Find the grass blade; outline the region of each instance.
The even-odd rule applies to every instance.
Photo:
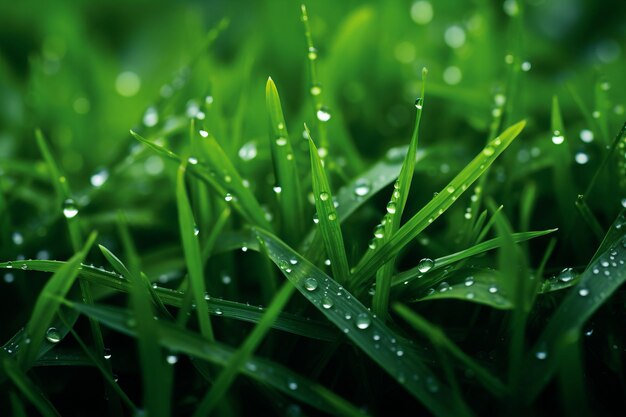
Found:
[[[44,337],[55,340],[59,337],[55,329],[49,327],[54,317],[60,306],[59,298],[65,297],[68,293],[78,274],[78,270],[81,263],[89,251],[96,237],[96,234],[92,234],[81,251],[76,254],[55,273],[45,285],[35,303],[31,317],[25,327],[25,332],[28,338],[30,338],[30,343],[25,343],[24,347],[18,352],[18,362],[22,369],[28,369],[36,360]]]
[[[396,255],[423,230],[450,207],[463,192],[479,177],[512,142],[524,128],[526,122],[522,121],[508,128],[499,136],[487,144],[481,153],[472,161],[436,196],[423,208],[400,228],[388,242],[378,247],[374,254],[359,265],[354,273],[353,282],[362,288],[366,285],[368,280],[380,266]]]
[[[176,195],[179,217],[179,225],[185,258],[188,271],[189,286],[188,290],[192,291],[194,300],[197,307],[197,315],[201,333],[205,337],[210,340],[214,340],[213,332],[205,300],[205,294],[206,290],[200,248],[195,232],[195,224],[190,204],[187,195],[184,178],[186,166],[183,163],[178,170]]]
[[[453,415],[456,410],[446,399],[450,396],[449,387],[440,382],[438,377],[428,368],[420,352],[405,339],[397,334],[388,327],[368,309],[336,282],[274,236],[265,231],[257,230],[259,238],[263,240],[269,256],[281,269],[283,273],[309,301],[345,334],[347,338],[379,365],[434,414],[440,416]],[[296,268],[285,268],[286,260],[297,260]]]
[[[300,316],[282,312],[273,325],[273,328],[301,336],[327,341],[335,341],[339,335],[332,327],[314,320],[305,319]],[[254,323],[258,323],[265,309],[259,307],[222,299],[213,298],[205,301],[211,315]],[[83,264],[79,270],[79,277],[92,283],[100,285],[119,291],[129,293],[131,283],[117,274],[103,269]],[[0,268],[21,268],[25,266],[31,270],[46,272],[54,272],[60,269],[66,262],[58,261],[30,260],[32,261],[15,261],[7,263],[0,263]],[[181,307],[185,294],[171,289],[158,287],[154,290],[159,299],[165,304],[175,307]],[[16,335],[4,346],[8,347],[17,344],[23,344],[23,337]],[[55,325],[62,335],[66,334],[60,326]]]
[[[316,209],[319,222],[319,229],[323,239],[327,254],[331,262],[331,266],[335,279],[340,283],[345,284],[348,280],[350,273],[341,228],[338,220],[330,187],[316,147],[305,124],[305,128],[308,134],[312,174],[312,183]]]
[[[275,175],[281,191],[278,195],[283,223],[284,234],[288,237],[287,241],[294,245],[301,237],[304,214],[304,209],[300,183],[295,156],[286,127],[279,95],[276,87],[271,77],[269,77],[266,86],[266,106],[269,114],[270,134],[270,145]]]
[[[239,371],[243,374],[262,383],[270,386],[295,399],[303,402],[332,415],[353,416],[365,415],[357,408],[332,392],[276,363],[258,358],[251,357]],[[216,342],[211,342],[196,334],[164,321],[156,321],[159,330],[158,341],[163,347],[195,357],[224,367],[234,355],[234,351],[230,348]],[[136,329],[127,325],[131,317],[128,312],[118,308],[69,303],[77,310],[98,320],[102,323],[116,330],[128,335],[135,336]]]
[[[384,232],[382,239],[377,239],[382,244],[390,240],[393,235],[398,230],[407,200],[413,176],[419,135],[419,129],[424,101],[425,85],[425,80],[427,72],[426,67],[422,71],[422,96],[416,100],[416,119],[412,138],[410,142],[408,151],[405,157],[399,177],[394,185],[394,189],[389,202],[386,208],[387,212],[381,222]],[[388,313],[388,304],[392,281],[391,277],[393,272],[395,261],[395,256],[388,261],[376,272],[376,289],[373,299],[373,311],[384,320]]]
[[[616,266],[626,260],[626,240],[620,226],[621,232],[600,256],[593,259],[583,273],[577,286],[573,287],[555,312],[525,359],[525,377],[522,386],[526,388],[524,398],[527,403],[533,401],[549,381],[559,365],[560,353],[564,346],[577,340],[580,336],[582,326],[609,298],[626,280],[626,268]],[[621,225],[624,220],[620,215],[615,223]]]

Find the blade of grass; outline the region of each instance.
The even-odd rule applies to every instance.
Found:
[[[475,376],[483,385],[487,389],[494,395],[498,397],[503,397],[507,390],[506,385],[489,371],[484,368],[461,350],[455,343],[450,340],[440,328],[432,324],[409,308],[401,303],[395,303],[393,306],[394,311],[398,314],[409,324],[415,329],[426,336],[430,340],[432,344],[442,348],[457,361],[459,366],[465,369],[471,370]]]
[[[266,105],[269,116],[270,144],[275,175],[277,183],[281,190],[278,196],[281,209],[281,217],[283,221],[283,229],[288,242],[294,244],[301,239],[304,214],[304,209],[300,183],[295,156],[287,130],[278,91],[271,77],[269,77],[266,86]]]
[[[324,323],[314,320],[305,319],[299,316],[282,312],[273,325],[274,328],[297,335],[327,341],[336,341],[338,334],[334,329]],[[227,300],[213,298],[205,300],[210,314],[221,317],[257,323],[264,312],[263,308]],[[115,273],[84,264],[80,266],[79,277],[92,283],[104,286],[119,291],[129,293],[131,283]],[[32,261],[15,261],[7,263],[0,263],[0,268],[21,268],[25,266],[30,270],[46,272],[54,272],[63,266],[66,262],[56,261],[30,260]],[[183,304],[184,294],[172,289],[156,287],[154,291],[163,303],[175,307],[179,307]],[[8,348],[12,345],[23,344],[23,332],[19,332],[4,346]],[[60,334],[65,334],[60,326],[55,324]]]
[[[176,196],[179,216],[179,224],[184,253],[189,276],[188,280],[189,284],[188,291],[193,292],[193,298],[197,307],[197,315],[201,333],[205,337],[210,340],[214,340],[213,332],[205,300],[205,294],[206,290],[201,256],[199,244],[195,232],[195,225],[185,186],[185,173],[186,167],[184,163],[178,170]]]
[[[285,280],[285,282],[268,307],[266,311],[250,334],[231,357],[221,373],[217,377],[212,386],[202,399],[196,409],[193,416],[198,417],[206,416],[210,415],[221,398],[225,395],[235,379],[239,371],[254,352],[262,341],[276,319],[289,300],[295,289],[291,282]]]
[[[445,212],[468,187],[485,172],[485,171],[519,134],[525,126],[526,122],[522,121],[510,127],[488,144],[478,156],[472,161],[436,196],[423,208],[400,228],[388,242],[378,247],[371,257],[358,265],[354,274],[353,281],[356,286],[365,287],[369,279],[380,266],[396,255],[438,217]]]
[[[576,340],[584,324],[609,298],[626,280],[626,268],[617,267],[619,261],[626,261],[626,240],[620,227],[621,232],[605,251],[593,260],[584,271],[577,286],[572,288],[555,312],[528,354],[525,359],[523,388],[525,387],[524,398],[526,403],[532,402],[539,394],[548,382],[559,365],[562,349],[567,340]],[[623,218],[618,218],[617,222],[623,222]]]
[[[413,176],[419,136],[419,127],[424,103],[425,89],[425,80],[428,69],[422,68],[422,86],[421,97],[417,99],[415,105],[416,109],[415,124],[408,151],[405,157],[399,177],[394,186],[391,198],[386,208],[387,212],[382,220],[381,224],[384,231],[381,239],[377,239],[382,244],[390,240],[393,235],[398,230],[404,210],[410,189]],[[372,305],[374,312],[384,321],[388,314],[389,297],[392,283],[392,275],[396,258],[393,257],[376,272],[376,290],[374,294]],[[372,248],[372,244],[368,247]]]
[[[414,347],[404,338],[393,331],[339,284],[267,231],[257,230],[259,238],[263,240],[272,261],[278,265],[283,273],[310,302],[344,333],[347,338],[379,365],[435,415],[452,415],[457,411],[449,401],[449,389],[427,366],[421,352]],[[287,260],[297,260],[296,267],[286,269]]]
[[[243,374],[261,383],[266,384],[293,398],[332,415],[355,416],[364,416],[363,412],[326,388],[293,372],[277,363],[255,357],[251,357],[239,371]],[[186,330],[165,321],[156,321],[159,330],[158,343],[172,351],[180,352],[224,367],[234,355],[233,349],[216,342],[212,342],[195,333]],[[68,303],[75,309],[98,320],[109,327],[128,335],[136,336],[136,328],[127,325],[131,317],[126,310],[112,307],[94,306],[75,303]]]
[[[312,176],[312,185],[316,209],[319,221],[319,229],[323,239],[327,254],[331,262],[331,266],[335,279],[340,283],[345,284],[348,280],[350,273],[340,225],[338,220],[330,187],[316,147],[305,124],[306,133],[307,131],[310,152]]]
[[[47,336],[53,318],[60,306],[59,302],[54,297],[65,297],[78,275],[78,268],[90,249],[96,237],[96,234],[91,234],[81,251],[76,254],[53,275],[43,288],[38,297],[35,303],[31,317],[25,327],[25,332],[30,340],[18,353],[18,362],[22,369],[28,369],[36,360],[44,337],[57,339],[55,335]]]

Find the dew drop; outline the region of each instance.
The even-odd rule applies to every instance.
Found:
[[[316,48],[312,46],[308,48],[308,52],[307,56],[309,60],[313,61],[317,59],[318,55],[318,52]]]
[[[178,356],[171,354],[166,356],[166,362],[171,365],[173,365],[177,363],[178,361]]]
[[[329,198],[329,194],[327,192],[324,192],[320,193],[319,197],[321,201],[327,201]]]
[[[361,197],[367,195],[370,191],[370,186],[369,181],[363,178],[356,180],[354,191],[354,194]]]
[[[331,118],[331,114],[327,108],[325,107],[321,107],[321,108],[317,110],[316,115],[317,119],[322,122],[326,122],[330,120]]]
[[[421,98],[417,98],[415,101],[415,106],[417,110],[422,110],[423,106],[423,99]]]
[[[475,281],[473,276],[470,276],[466,278],[465,277],[464,284],[467,287],[469,287],[473,285]]]
[[[231,202],[233,200],[233,196],[229,193],[227,193],[224,198],[225,201],[227,202]]]
[[[304,288],[308,291],[313,291],[317,289],[318,285],[318,284],[317,280],[313,277],[309,277],[304,280]]]
[[[238,151],[238,156],[244,161],[248,161],[252,160],[256,157],[258,152],[257,149],[256,143],[253,141],[245,143]]]
[[[334,304],[332,299],[328,296],[324,296],[322,299],[322,306],[324,309],[328,309],[332,308],[333,304]]]
[[[366,313],[360,313],[356,318],[355,323],[357,328],[362,330],[366,329],[370,326],[371,322],[371,320],[368,314]]]
[[[294,381],[289,381],[288,384],[288,388],[293,391],[294,391],[298,389],[298,384]]]
[[[63,204],[63,215],[68,219],[74,218],[78,213],[79,212],[78,207],[76,203],[73,199],[66,199]]]
[[[575,162],[581,165],[587,164],[589,160],[589,156],[584,152],[580,151],[575,154]]]
[[[572,281],[575,277],[575,273],[574,273],[572,268],[565,268],[559,273],[558,278],[561,282],[567,282]]]
[[[548,356],[546,351],[540,350],[542,351],[538,351],[535,353],[535,357],[539,360],[545,360],[547,357]]]
[[[386,209],[389,214],[395,214],[396,212],[396,203],[392,201],[391,201],[387,204]]]
[[[380,225],[377,225],[374,231],[374,236],[376,239],[380,239],[384,238],[384,227],[382,224],[378,224]]]
[[[485,156],[490,156],[494,154],[494,149],[492,147],[488,146],[489,147],[485,147],[482,152]]]
[[[199,130],[199,133],[201,137],[206,138],[210,135],[209,134],[206,130]]]
[[[428,258],[424,258],[419,261],[417,266],[418,270],[422,273],[426,273],[432,269],[434,265],[434,261],[432,259]]]
[[[591,143],[594,139],[594,135],[592,131],[588,129],[584,129],[580,131],[580,138],[583,142],[587,143]]]
[[[553,143],[557,145],[559,145],[563,143],[564,141],[564,137],[559,130],[555,130],[553,133],[552,140]]]
[[[156,126],[159,120],[159,116],[156,108],[154,107],[148,107],[145,112],[142,119],[143,123],[146,127],[151,127]]]
[[[490,287],[489,285],[488,292],[492,294],[496,294],[498,291],[498,287],[495,285],[491,285]]]
[[[105,360],[107,360],[111,359],[112,355],[111,350],[109,348],[105,348],[103,352],[103,356]]]
[[[314,96],[318,96],[322,93],[322,89],[320,85],[319,84],[315,84],[311,86],[310,90],[310,94]]]
[[[90,177],[90,182],[92,186],[97,188],[102,186],[107,180],[109,176],[109,172],[105,169],[101,169],[95,173]]]
[[[582,297],[585,297],[589,295],[590,292],[589,289],[585,288],[581,288],[578,290],[578,294]]]
[[[284,137],[278,137],[275,142],[277,146],[279,146],[281,147],[286,145],[287,143],[287,139]]]
[[[61,340],[61,336],[58,330],[54,327],[51,327],[47,329],[46,334],[46,339],[51,343],[57,343]]]

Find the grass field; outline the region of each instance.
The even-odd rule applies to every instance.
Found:
[[[65,1],[0,2],[0,345],[0,416],[440,416],[626,416],[626,145],[626,2],[580,0],[430,1],[258,1]]]

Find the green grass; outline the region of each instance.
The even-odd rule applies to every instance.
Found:
[[[0,415],[29,416],[354,416],[418,415],[449,416],[607,416],[624,414],[626,332],[623,328],[626,272],[626,145],[624,56],[620,16],[626,12],[623,4],[568,4],[569,16],[554,2],[367,2],[175,2],[142,2],[0,6],[0,280]]]

